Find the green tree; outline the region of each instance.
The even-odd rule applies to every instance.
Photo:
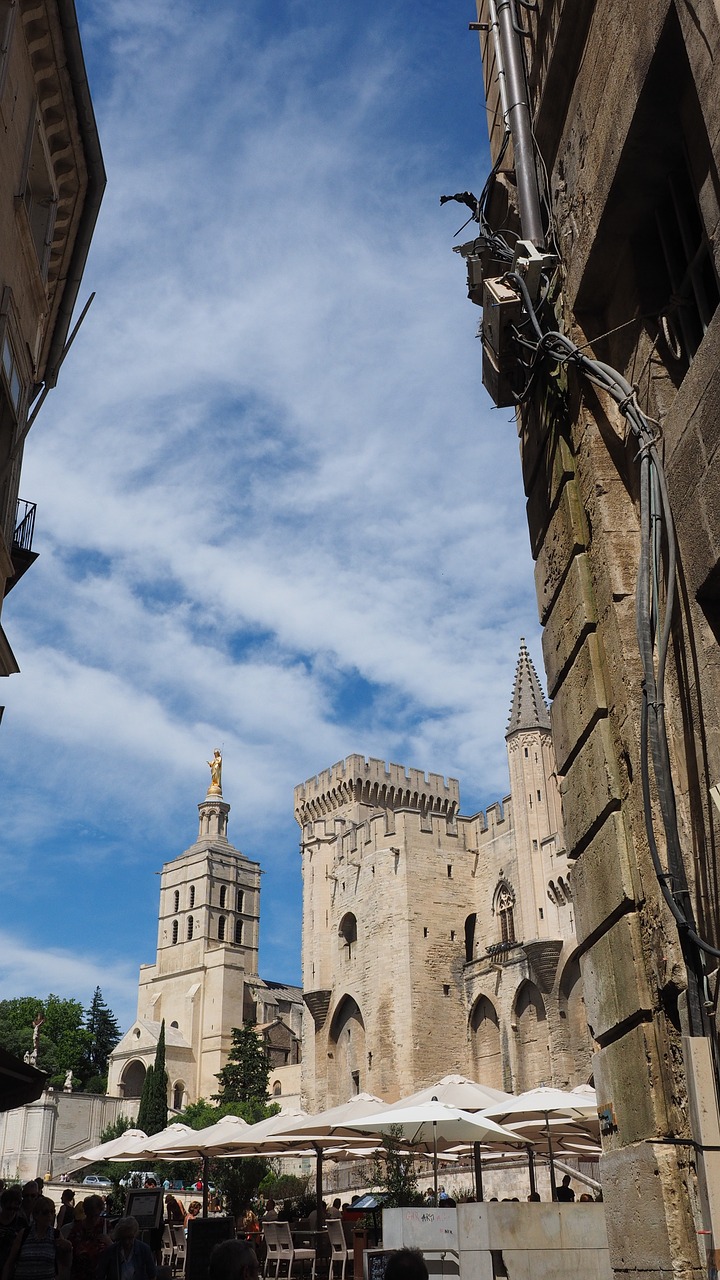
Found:
[[[220,1087],[218,1094],[213,1096],[221,1103],[231,1102],[250,1103],[263,1110],[263,1115],[258,1115],[258,1119],[263,1118],[268,1098],[269,1063],[265,1045],[257,1033],[255,1020],[247,1019],[242,1029],[234,1028],[232,1032],[232,1044],[226,1065],[217,1075]]]
[[[209,1165],[209,1179],[223,1194],[231,1212],[237,1216],[248,1201],[256,1195],[260,1184],[270,1169],[268,1160],[258,1157],[233,1160],[225,1159],[210,1160]],[[189,1105],[176,1119],[196,1129],[206,1128],[226,1115],[238,1115],[249,1123],[254,1123],[280,1111],[278,1104],[267,1105],[259,1098],[251,1098],[241,1102],[226,1101],[215,1105],[203,1099]],[[171,1177],[187,1178],[187,1166],[179,1163],[171,1166]]]
[[[148,1067],[142,1091],[137,1120],[137,1126],[150,1136],[163,1130],[167,1124],[167,1107],[168,1077],[165,1065],[165,1023],[163,1018],[157,1046],[154,1065]]]
[[[38,1068],[48,1073],[48,1083],[55,1087],[62,1087],[67,1070],[72,1070],[75,1084],[83,1084],[87,1074],[85,1065],[89,1036],[84,1024],[83,1008],[80,1002],[50,994],[45,1001],[37,997],[27,996],[0,1001],[0,1043],[10,1052],[20,1057],[33,1049],[33,1021],[40,1014],[44,1019],[39,1035]]]
[[[415,1157],[401,1146],[401,1128],[392,1125],[387,1133],[382,1134],[383,1154],[377,1152],[373,1159],[372,1182],[373,1188],[383,1194],[385,1207],[406,1207],[421,1203],[422,1197],[418,1190]]]
[[[104,1092],[104,1089],[91,1087],[96,1082],[106,1081],[109,1055],[122,1037],[118,1022],[103,998],[99,985],[95,990],[91,1003],[85,1015],[85,1027],[90,1037],[86,1058],[86,1089],[90,1092]]]

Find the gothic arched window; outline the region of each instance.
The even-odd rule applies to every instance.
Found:
[[[187,922],[187,940],[192,940],[194,927],[193,917],[189,915]]]
[[[496,915],[499,919],[500,929],[500,939],[502,943],[511,944],[515,942],[514,915],[514,897],[508,885],[502,883],[496,892],[494,908]]]
[[[226,904],[227,888],[224,884],[220,887],[219,898],[219,905],[221,909],[225,908]]]
[[[173,897],[173,912],[177,913],[179,909],[179,901],[180,897],[179,890],[175,889]]]
[[[235,945],[242,945],[243,939],[243,920],[236,920],[235,925]]]
[[[178,920],[174,920],[172,926],[172,944],[177,944],[178,940],[179,926]]]
[[[218,937],[220,941],[225,941],[226,925],[226,918],[224,915],[219,917],[218,924]]]
[[[195,886],[191,884],[189,891],[189,908],[193,910],[195,903]]]

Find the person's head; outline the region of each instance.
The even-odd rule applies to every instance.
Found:
[[[208,1280],[257,1280],[259,1273],[258,1261],[254,1249],[245,1241],[227,1240],[215,1246],[210,1256],[208,1272]]]
[[[104,1211],[105,1206],[101,1196],[94,1194],[84,1198],[83,1206],[86,1220],[91,1223],[97,1221]]]
[[[569,1174],[565,1174],[562,1179],[562,1187],[569,1187],[570,1182],[571,1178]]]
[[[579,1198],[579,1202],[593,1202],[593,1198],[590,1194],[586,1193],[582,1193]]]
[[[117,1243],[127,1248],[131,1245],[137,1236],[139,1231],[139,1226],[135,1218],[131,1217],[120,1218],[115,1227],[113,1233],[113,1240]]]
[[[61,1202],[67,1205],[71,1205],[74,1199],[75,1195],[74,1190],[67,1188],[61,1193]]]
[[[18,1185],[5,1188],[0,1196],[0,1210],[5,1210],[16,1211],[20,1208],[22,1201],[22,1194]]]
[[[275,1207],[275,1200],[270,1196],[267,1201],[266,1206],[267,1210],[273,1210]]]
[[[23,1202],[34,1202],[35,1199],[39,1198],[40,1193],[38,1189],[37,1183],[34,1179],[24,1184],[22,1191],[22,1198]]]
[[[429,1280],[428,1268],[420,1251],[416,1249],[403,1248],[391,1254],[388,1260],[385,1270],[385,1280]]]
[[[528,1202],[539,1202],[541,1199],[539,1192],[531,1192],[527,1198]]]
[[[32,1220],[39,1229],[51,1227],[53,1225],[55,1217],[55,1206],[53,1200],[48,1197],[40,1196],[34,1202],[32,1210]]]
[[[333,1209],[341,1209],[342,1203],[340,1198],[335,1198],[333,1202]]]
[[[201,1213],[202,1207],[201,1203],[195,1200],[189,1203],[187,1212],[190,1217],[197,1217]]]

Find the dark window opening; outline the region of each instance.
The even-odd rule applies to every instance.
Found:
[[[194,924],[193,917],[189,915],[187,922],[187,940],[192,940],[193,936],[194,928]]]
[[[174,920],[172,926],[172,945],[177,944],[178,940],[179,926],[177,920]]]
[[[475,941],[476,919],[476,912],[466,917],[465,926],[465,957],[466,963],[470,963],[474,958]]]
[[[225,885],[221,885],[219,893],[219,905],[221,909],[225,908],[226,904],[227,891],[227,887]]]
[[[243,920],[236,920],[235,925],[234,935],[235,945],[242,945],[243,941]]]
[[[190,909],[194,908],[195,902],[195,886],[191,884],[189,891],[189,905]]]
[[[218,938],[221,942],[225,940],[226,932],[226,916],[220,916],[218,922]]]

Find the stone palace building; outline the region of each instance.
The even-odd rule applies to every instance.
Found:
[[[303,994],[309,1013],[303,1025],[302,1093],[308,1110],[334,1106],[362,1089],[392,1101],[450,1072],[462,1072],[489,1085],[517,1092],[543,1082],[569,1087],[589,1080],[591,1051],[575,949],[574,917],[548,709],[525,643],[521,643],[507,735],[511,796],[473,816],[460,815],[458,782],[354,754],[295,789],[295,813],[302,830],[303,886]]]

